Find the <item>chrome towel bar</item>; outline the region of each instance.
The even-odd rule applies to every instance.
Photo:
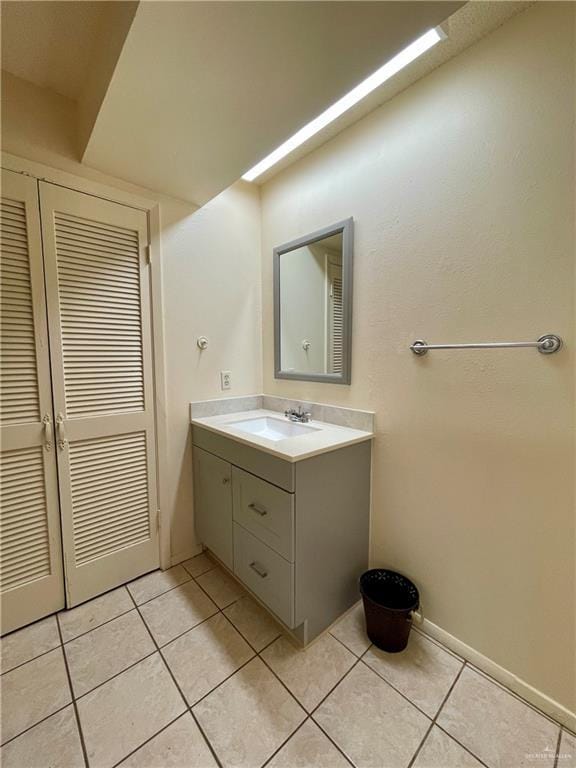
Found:
[[[552,334],[545,334],[536,341],[532,342],[500,342],[478,343],[446,344],[429,344],[425,341],[420,339],[413,342],[410,348],[414,354],[421,356],[425,355],[429,350],[446,349],[481,349],[504,348],[528,348],[533,347],[543,354],[551,354],[560,350],[562,346],[562,340],[559,336]]]

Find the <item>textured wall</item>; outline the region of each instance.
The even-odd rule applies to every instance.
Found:
[[[574,5],[569,3],[537,3],[361,121],[272,179],[262,190],[264,389],[267,393],[369,408],[377,412],[373,491],[372,552],[374,562],[406,571],[421,586],[426,615],[435,623],[565,705],[574,709],[574,527],[572,439],[573,410],[574,122]],[[272,247],[349,216],[355,219],[353,382],[350,387],[282,381],[273,379]],[[432,342],[534,339],[547,331],[562,334],[567,346],[558,356],[545,357],[532,350],[435,352],[419,360],[407,348],[419,336]]]
[[[192,460],[188,405],[189,401],[232,395],[252,394],[261,391],[261,363],[260,214],[258,188],[240,181],[191,215],[185,206],[161,205],[164,290],[165,301],[164,308],[169,447],[168,456],[172,522],[171,536],[173,561],[177,562],[195,552],[192,503]],[[232,371],[232,391],[223,394],[220,389],[220,370]],[[209,338],[209,348],[201,352],[196,345],[196,338],[202,334]]]

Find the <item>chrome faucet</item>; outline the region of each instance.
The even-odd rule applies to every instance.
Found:
[[[300,405],[297,410],[293,409],[288,409],[283,413],[290,421],[295,422],[300,422],[305,423],[309,421],[312,415],[310,412],[306,412],[302,410]]]

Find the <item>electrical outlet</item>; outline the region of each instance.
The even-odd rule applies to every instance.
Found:
[[[227,390],[231,389],[232,383],[232,375],[231,371],[221,371],[220,375],[221,379],[221,390]]]

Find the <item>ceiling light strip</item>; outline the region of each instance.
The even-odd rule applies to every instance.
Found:
[[[340,116],[397,73],[440,41],[446,37],[443,31],[438,27],[428,31],[400,52],[317,117],[302,128],[241,177],[247,181],[252,181]]]

